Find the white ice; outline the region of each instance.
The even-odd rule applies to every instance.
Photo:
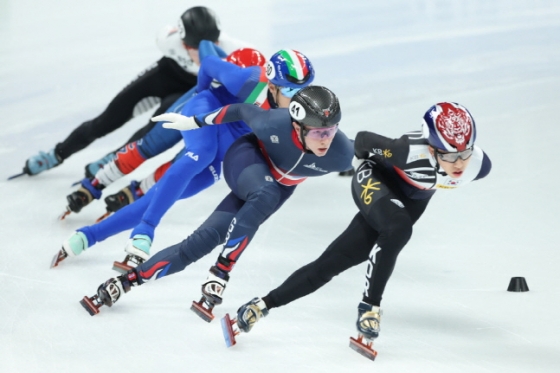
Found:
[[[0,372],[248,372],[422,372],[560,372],[560,252],[558,248],[559,211],[557,146],[560,135],[560,4],[553,0],[488,0],[204,1],[219,13],[224,31],[233,36],[251,42],[268,55],[281,48],[296,48],[309,56],[317,71],[316,83],[328,86],[340,96],[343,112],[342,130],[352,137],[362,128],[393,137],[418,128],[424,111],[439,100],[457,101],[470,109],[478,124],[477,142],[494,161],[489,177],[459,190],[438,192],[403,251],[385,293],[381,336],[374,344],[380,355],[373,363],[348,348],[349,337],[355,335],[356,307],[361,298],[365,265],[346,271],[316,293],[273,311],[231,349],[225,348],[218,319],[207,325],[188,309],[192,300],[199,298],[201,284],[218,251],[177,274],[134,290],[112,307],[91,318],[77,302],[85,295],[93,295],[99,284],[114,275],[110,264],[121,257],[128,232],[108,239],[79,257],[49,270],[50,259],[73,229],[90,224],[105,210],[100,201],[61,222],[56,217],[63,211],[71,183],[82,178],[84,165],[118,146],[150,118],[140,117],[68,159],[62,166],[40,175],[5,181],[8,176],[20,172],[26,158],[40,150],[49,150],[76,126],[101,112],[112,96],[160,56],[154,42],[156,32],[194,4],[168,0],[70,1],[0,0],[0,253]],[[305,182],[286,205],[264,224],[233,272],[223,305],[215,309],[217,319],[279,285],[293,271],[317,257],[344,228],[357,211],[351,199],[348,179],[334,174]],[[191,199],[177,203],[160,224],[153,248],[157,251],[182,240],[204,220],[228,190],[224,181]],[[505,291],[513,276],[525,276],[530,290],[524,294]],[[173,155],[171,151],[143,166],[134,177],[139,178]],[[130,177],[107,190],[109,194],[126,185]]]

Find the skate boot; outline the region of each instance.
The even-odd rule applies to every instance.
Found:
[[[358,319],[356,324],[359,332],[361,334],[368,340],[373,340],[379,336],[380,328],[380,320],[382,313],[380,307],[376,306],[369,305],[369,303],[361,302],[358,307]]]
[[[122,262],[115,261],[113,265],[113,269],[121,273],[125,273],[129,271],[139,265],[143,263],[149,258],[149,254],[152,242],[149,236],[145,235],[136,235],[130,239],[125,247],[125,251],[127,254],[125,258]]]
[[[236,336],[240,334],[241,331],[248,333],[259,319],[268,315],[269,311],[264,300],[260,298],[254,298],[249,302],[240,307],[237,312],[237,318],[231,319],[229,314],[226,314],[221,320],[222,331],[227,347],[230,347],[236,344]]]
[[[108,212],[115,212],[127,205],[133,202],[143,195],[139,189],[139,183],[136,181],[132,181],[130,185],[124,188],[115,194],[109,196],[105,198],[106,208]]]
[[[87,178],[91,178],[95,177],[96,173],[105,165],[111,161],[116,158],[116,157],[115,153],[111,153],[98,160],[88,164],[85,167],[85,177]]]
[[[53,257],[51,264],[51,268],[56,267],[60,262],[68,257],[72,257],[80,255],[83,251],[89,247],[88,241],[86,235],[80,231],[76,231],[67,239],[63,242],[61,250]]]
[[[23,172],[31,176],[36,175],[42,172],[57,166],[62,163],[62,158],[56,153],[54,148],[48,152],[44,152],[40,151],[37,155],[31,157],[27,160],[23,170]]]
[[[193,301],[191,309],[193,311],[203,319],[208,322],[212,321],[214,317],[212,313],[214,306],[222,303],[222,296],[228,281],[229,281],[229,274],[226,272],[221,270],[215,266],[210,267],[210,273],[206,281],[202,285],[202,296],[199,302]]]
[[[80,188],[66,197],[68,204],[65,213],[59,218],[62,220],[71,212],[78,213],[86,206],[91,203],[95,199],[100,199],[102,192],[102,187],[96,186],[92,184],[92,180],[87,179],[82,180]]]
[[[362,301],[358,307],[358,319],[356,324],[359,333],[357,338],[350,337],[350,348],[351,348],[365,357],[371,360],[375,360],[377,353],[373,348],[373,340],[379,336],[380,326],[380,320],[382,313],[380,307],[371,305]]]
[[[110,307],[119,300],[123,294],[129,292],[133,286],[138,286],[139,284],[136,273],[132,270],[125,274],[108,280],[104,283],[100,285],[95,295],[91,297],[85,296],[80,302],[80,303],[92,317],[99,312],[99,308],[104,305]]]
[[[259,319],[268,315],[268,309],[265,302],[260,298],[254,298],[249,302],[240,307],[237,312],[237,327],[244,332],[248,333]]]

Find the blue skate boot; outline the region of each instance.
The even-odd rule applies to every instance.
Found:
[[[45,152],[41,151],[36,155],[29,158],[26,162],[23,172],[31,176],[33,176],[52,168],[62,163],[62,158],[56,154],[54,147],[49,152]]]
[[[116,154],[115,153],[111,153],[98,160],[88,164],[85,167],[85,177],[87,178],[91,178],[95,177],[96,173],[105,165],[116,158]]]

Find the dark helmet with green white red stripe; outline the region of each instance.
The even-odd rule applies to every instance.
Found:
[[[266,76],[270,82],[277,86],[298,89],[302,88],[312,83],[315,75],[314,69],[308,58],[300,52],[290,49],[283,49],[274,54],[267,63],[266,68]]]

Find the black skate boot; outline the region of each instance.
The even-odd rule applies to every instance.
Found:
[[[222,303],[222,295],[229,280],[229,274],[215,266],[210,267],[210,273],[206,281],[202,285],[202,296],[199,302],[193,301],[191,309],[194,312],[204,320],[208,322],[212,321],[214,317],[212,313],[214,306]]]
[[[130,185],[124,188],[115,194],[109,196],[105,198],[106,207],[107,211],[111,212],[115,212],[119,210],[125,206],[140,198],[141,194],[138,189],[140,184],[136,181],[132,181]]]
[[[124,188],[118,192],[112,195],[107,196],[104,200],[106,204],[106,213],[99,218],[98,218],[96,222],[99,222],[109,216],[113,213],[130,204],[142,196],[143,194],[139,187],[139,183],[136,181],[132,181],[130,185]]]
[[[66,197],[68,202],[68,208],[71,212],[78,213],[80,212],[82,208],[86,206],[93,201],[93,197],[91,193],[86,189],[81,186],[78,190],[70,194]]]
[[[379,306],[373,306],[365,302],[361,302],[358,307],[358,319],[356,325],[359,333],[357,339],[350,337],[350,347],[367,358],[374,360],[377,355],[377,351],[373,350],[373,340],[379,336],[380,328],[380,321],[382,312]]]
[[[100,199],[104,186],[98,183],[97,180],[82,179],[80,188],[66,197],[68,204],[66,208],[66,212],[61,215],[59,219],[62,220],[69,214],[72,212],[79,213],[82,209],[84,207],[91,203],[95,199]]]
[[[110,307],[119,300],[122,294],[129,292],[132,287],[139,285],[138,279],[135,271],[133,269],[127,273],[116,278],[112,278],[100,285],[95,295],[91,297],[85,296],[80,302],[80,303],[92,317],[99,312],[99,308],[104,305]]]

